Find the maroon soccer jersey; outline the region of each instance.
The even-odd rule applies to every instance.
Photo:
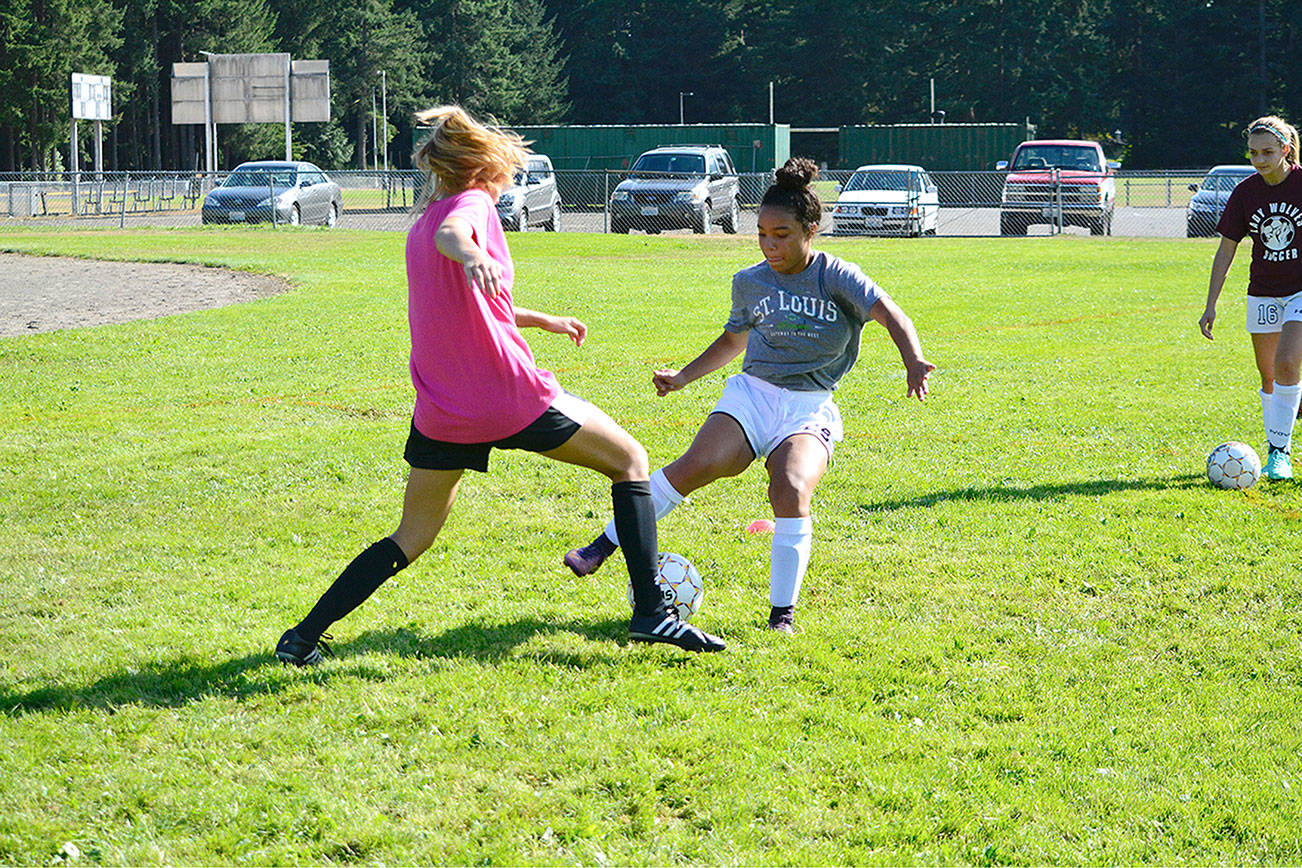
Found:
[[[1302,290],[1302,171],[1295,166],[1284,181],[1274,186],[1268,185],[1259,173],[1248,177],[1233,190],[1217,226],[1217,231],[1223,236],[1237,242],[1250,233],[1253,240],[1248,295],[1267,297],[1286,297]]]

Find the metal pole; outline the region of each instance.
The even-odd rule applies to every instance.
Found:
[[[78,200],[79,160],[79,151],[77,121],[75,116],[71,120],[70,151],[70,162],[72,186],[72,210],[74,214],[79,213]]]
[[[215,137],[215,125],[212,119],[212,104],[210,66],[210,61],[204,66],[205,122],[205,172],[210,176],[216,172]]]
[[[609,178],[609,170],[603,170],[604,187],[603,198],[603,232],[610,233]]]
[[[273,227],[278,226],[277,205],[274,190],[274,172],[268,171],[269,198]]]
[[[387,148],[388,139],[387,130],[387,71],[382,70],[382,111],[383,133],[384,146],[383,150],[384,154],[384,170],[386,173],[386,180],[389,167]]]
[[[373,142],[372,155],[372,162],[373,168],[378,169],[378,138],[376,96],[375,89],[372,87],[372,138]]]
[[[101,175],[103,171],[103,151],[102,120],[97,119],[94,121],[95,131],[94,160],[94,165],[97,176]]]
[[[121,202],[120,220],[119,227],[125,228],[126,202],[128,193],[129,181],[129,172],[123,172],[123,178]]]
[[[774,123],[774,82],[770,80],[769,85],[769,124],[771,127]]]
[[[291,62],[287,54],[284,66],[284,107],[285,141],[285,161],[293,160],[292,153],[291,101]]]

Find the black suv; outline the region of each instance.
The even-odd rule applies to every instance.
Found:
[[[632,167],[629,178],[618,185],[612,193],[610,203],[610,231],[624,234],[635,228],[652,233],[674,228],[689,228],[698,233],[709,233],[716,222],[728,233],[737,233],[740,211],[738,178],[728,152],[720,146],[677,145],[662,146],[642,154]]]

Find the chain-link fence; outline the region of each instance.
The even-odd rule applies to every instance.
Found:
[[[1038,179],[1010,181],[1006,172],[904,172],[903,180],[866,177],[858,171],[828,170],[815,183],[826,208],[821,230],[834,235],[907,235],[982,236],[1067,233],[1178,238],[1203,232],[1219,215],[1189,211],[1192,194],[1205,171],[1124,172],[1084,179],[1051,170]],[[19,226],[122,227],[257,224],[270,228],[301,223],[356,229],[404,231],[410,226],[422,179],[411,170],[327,172],[319,178],[237,177],[238,172],[216,174],[160,172],[0,173],[0,229]],[[503,195],[498,212],[511,231],[756,233],[757,204],[773,178],[772,172],[709,176],[631,175],[627,171],[563,169],[528,177]]]

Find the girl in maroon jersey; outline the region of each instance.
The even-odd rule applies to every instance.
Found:
[[[1266,477],[1273,480],[1292,478],[1290,454],[1293,428],[1302,398],[1302,249],[1302,173],[1299,169],[1299,135],[1297,129],[1277,116],[1263,116],[1247,127],[1248,154],[1257,174],[1242,181],[1232,193],[1217,226],[1221,240],[1213,261],[1205,310],[1198,323],[1204,336],[1212,340],[1217,302],[1240,240],[1251,234],[1253,240],[1247,303],[1247,325],[1261,382],[1260,396],[1267,439]]]

